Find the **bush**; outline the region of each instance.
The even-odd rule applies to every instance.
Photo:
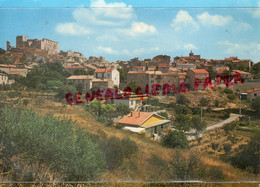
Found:
[[[187,98],[185,98],[187,97],[182,94],[179,94],[178,96],[177,94],[176,101],[178,104],[187,105],[189,103]]]
[[[11,91],[9,92],[8,93],[8,97],[13,98],[21,96],[21,93],[16,91]]]
[[[73,96],[76,92],[76,88],[74,86],[68,85],[67,85],[60,87],[60,89],[58,90],[58,94],[55,96],[60,99],[65,99],[65,95],[68,93],[71,93]]]
[[[225,179],[224,175],[221,169],[215,166],[213,167],[211,167],[207,173],[208,173],[208,177],[215,181],[217,180],[221,181],[221,180]]]
[[[116,108],[117,113],[122,114],[120,115],[125,115],[129,114],[131,110],[129,108],[127,105],[123,104],[120,103]]]
[[[233,91],[231,89],[227,88],[225,88],[224,91],[224,93],[229,94],[233,94]]]
[[[219,144],[217,143],[213,143],[215,142],[211,143],[211,147],[213,150],[217,150],[219,146]]]
[[[182,114],[187,115],[187,114],[192,112],[190,110],[187,106],[183,105],[177,105],[175,109],[175,112],[178,114]]]
[[[188,141],[185,134],[183,132],[175,131],[170,131],[169,133],[163,136],[161,141],[164,146],[172,148],[187,148],[188,146]]]
[[[62,180],[75,181],[95,180],[99,175],[105,171],[105,157],[97,145],[90,139],[90,135],[86,130],[79,128],[69,120],[63,119],[59,119],[51,115],[47,115],[43,117],[31,110],[21,110],[18,108],[5,108],[2,113],[0,119],[2,123],[0,130],[0,137],[2,137],[3,147],[2,154],[1,156],[8,159],[11,164],[11,159],[14,155],[19,157],[22,155],[21,161],[24,161],[28,166],[37,164],[39,167],[44,166],[57,173],[60,175]],[[16,175],[15,170],[13,175]]]
[[[149,179],[147,180],[154,181],[168,180],[172,178],[171,173],[169,171],[168,162],[165,160],[164,160],[156,155],[152,154],[150,158],[148,159],[147,160],[148,164],[147,171],[146,171],[149,177]]]
[[[227,144],[224,144],[223,148],[226,154],[228,154],[231,150],[232,148],[230,144],[226,143]]]
[[[158,113],[158,114],[166,118],[167,119],[168,119],[168,115],[167,112],[162,112]]]
[[[186,159],[179,151],[175,151],[177,152],[173,155],[172,161],[170,163],[173,173],[177,178],[179,180],[196,180],[200,179],[204,177],[206,172],[205,173],[205,168],[197,155],[193,153],[191,153],[188,155],[188,159]]]
[[[237,97],[236,96],[233,92],[233,94],[228,94],[227,97],[228,99],[233,100]]]
[[[131,155],[136,153],[138,152],[138,148],[135,142],[136,141],[133,141],[128,138],[123,138],[121,141],[123,149],[123,153],[126,158],[130,158]]]
[[[108,119],[107,117],[103,116],[99,116],[97,119],[98,122],[106,124],[104,123],[107,123]]]
[[[249,145],[242,145],[239,147],[240,151],[240,152],[229,159],[231,162],[231,164],[237,167],[245,170],[248,168],[252,168],[252,172],[256,174],[259,174],[260,172],[259,168],[260,156],[260,151],[259,153],[260,148],[260,144],[259,140],[260,138],[260,134],[258,133],[253,136],[248,144]]]

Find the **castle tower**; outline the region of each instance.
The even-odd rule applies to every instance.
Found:
[[[6,43],[6,50],[9,51],[12,49],[11,43],[8,41]]]
[[[16,39],[16,48],[19,48],[26,47],[26,45],[28,38],[27,36],[17,36]]]
[[[191,52],[189,54],[190,57],[195,55],[193,53],[192,51],[192,49]]]

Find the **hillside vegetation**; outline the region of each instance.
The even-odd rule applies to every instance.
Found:
[[[160,143],[153,141],[138,134],[133,133],[97,122],[96,118],[86,111],[83,105],[68,106],[42,97],[36,98],[29,98],[25,105],[21,100],[20,109],[10,108],[2,110],[2,124],[10,124],[19,128],[8,128],[12,139],[15,152],[7,153],[12,155],[9,161],[12,166],[1,166],[6,180],[15,177],[20,180],[24,181],[29,180],[84,180],[119,181],[154,181],[177,180],[196,180],[214,181],[255,180],[257,176],[248,172],[243,171],[234,167],[207,153],[188,149],[175,149],[163,147]],[[23,172],[24,174],[17,175],[25,165],[28,169]],[[49,150],[48,156],[43,159],[41,153],[45,153]],[[16,111],[14,119],[10,117],[14,110]],[[23,141],[21,140],[26,140],[23,148],[19,148]],[[1,128],[1,137],[3,137],[4,132]],[[19,131],[23,127],[28,130]],[[17,121],[11,123],[12,119]],[[26,108],[32,108],[28,111]],[[18,171],[16,167],[21,168]],[[28,123],[24,121],[32,121]],[[35,176],[36,173],[40,174]]]

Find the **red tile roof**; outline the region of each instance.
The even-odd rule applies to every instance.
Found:
[[[193,72],[197,74],[208,74],[208,72],[204,69],[192,69]]]
[[[149,112],[138,112],[134,111],[132,112],[118,121],[118,123],[125,124],[140,126],[141,125],[148,119],[153,115],[157,115],[155,113]]]
[[[248,92],[246,93],[251,93],[257,91],[259,91],[260,89],[260,88],[256,88],[256,89],[246,91]]]
[[[106,68],[102,69],[97,69],[96,68],[95,73],[102,73],[109,72],[115,70],[112,68]]]

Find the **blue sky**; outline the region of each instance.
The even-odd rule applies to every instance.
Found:
[[[220,59],[232,56],[237,56],[242,59],[251,59],[255,62],[260,61],[260,1],[230,0],[183,0],[179,1],[175,0],[154,0],[134,1],[127,0],[123,1],[117,0],[94,0],[90,1],[76,0],[46,0],[42,1],[36,0],[0,0],[0,48],[6,49],[6,41],[8,40],[15,46],[15,37],[18,35],[25,35],[31,38],[47,38],[59,42],[60,50],[70,50],[82,52],[86,57],[93,56],[104,56],[108,61],[127,60],[135,57],[146,58],[151,58],[160,54],[170,55],[171,57],[188,55],[189,51],[193,50],[195,54],[199,54],[204,58]]]

